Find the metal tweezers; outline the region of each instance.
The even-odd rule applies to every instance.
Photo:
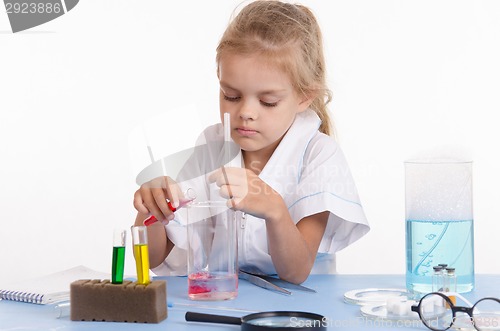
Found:
[[[239,278],[247,280],[253,284],[266,289],[280,293],[286,295],[290,295],[293,293],[285,288],[299,290],[316,293],[316,291],[301,285],[296,284],[277,278],[259,273],[252,272],[246,271],[239,269]]]

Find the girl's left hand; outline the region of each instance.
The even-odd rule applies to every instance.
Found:
[[[281,195],[263,181],[252,171],[244,168],[225,167],[217,170],[209,175],[208,180],[211,183],[215,183],[220,189],[220,195],[225,198],[229,199],[227,203],[229,207],[250,214],[259,218],[267,219],[269,217],[268,213],[275,208],[283,201]]]

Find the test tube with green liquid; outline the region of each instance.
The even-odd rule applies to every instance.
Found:
[[[126,235],[126,230],[120,229],[115,229],[113,239],[113,247],[111,281],[114,284],[123,284],[124,267],[125,257]]]
[[[145,285],[150,283],[149,270],[149,258],[148,249],[147,230],[147,226],[131,226],[134,256],[136,263],[137,283]]]

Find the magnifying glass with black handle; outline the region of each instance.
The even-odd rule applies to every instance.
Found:
[[[187,312],[185,316],[186,321],[211,323],[226,324],[241,325],[241,331],[255,331],[266,330],[281,331],[298,330],[302,331],[323,330],[327,330],[327,321],[325,317],[315,313],[291,311],[273,311],[269,312],[262,312],[250,314],[242,317],[237,317],[191,312]]]

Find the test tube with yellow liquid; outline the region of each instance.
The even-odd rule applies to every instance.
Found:
[[[149,258],[148,249],[147,230],[146,226],[131,226],[132,237],[134,257],[136,262],[137,282],[139,284],[146,285],[150,283],[149,270]]]

